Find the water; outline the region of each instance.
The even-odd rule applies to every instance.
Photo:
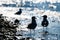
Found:
[[[22,29],[21,30],[24,29],[24,30],[21,32],[23,34],[23,36],[27,37],[26,36],[30,36],[30,31],[26,29],[25,29],[31,21],[31,18],[32,16],[36,16],[37,17],[37,20],[36,21],[37,21],[37,26],[35,30],[35,35],[34,35],[34,31],[33,30],[31,32],[32,37],[36,38],[37,39],[39,40],[39,37],[41,38],[42,37],[43,27],[41,26],[42,17],[41,17],[42,15],[47,14],[49,19],[48,20],[49,20],[48,32],[50,33],[44,37],[45,38],[45,40],[57,40],[57,39],[60,40],[60,31],[59,31],[60,30],[60,18],[59,18],[60,15],[58,17],[58,12],[60,13],[59,11],[60,11],[60,5],[59,5],[60,3],[55,3],[55,4],[52,4],[58,7],[55,9],[54,8],[50,8],[48,7],[48,4],[50,4],[49,2],[48,4],[45,3],[40,5],[37,4],[37,8],[35,9],[34,7],[30,7],[31,8],[31,10],[27,10],[27,7],[22,7],[25,8],[25,9],[23,9],[23,11],[21,15],[18,16],[18,15],[14,15],[14,13],[18,11],[19,7],[0,7],[0,8],[2,8],[2,9],[0,9],[1,10],[0,13],[2,13],[3,15],[8,17],[7,19],[11,21],[13,18],[16,19],[16,18],[19,19],[21,21],[21,25],[20,25],[18,30]],[[43,12],[41,12],[41,10],[46,10],[46,11],[44,11],[44,13]],[[54,11],[56,11],[57,15],[55,15]],[[51,10],[49,12],[47,12],[48,10]],[[20,32],[17,32],[18,35]],[[42,7],[44,6],[45,8]],[[2,10],[2,9],[4,9]],[[37,10],[39,10],[37,11]],[[51,17],[51,16],[53,16]],[[52,17],[54,17],[52,18]],[[53,19],[54,18],[54,20]],[[56,19],[56,18],[58,18]],[[28,19],[26,20],[26,19]],[[54,20],[56,20],[54,21]],[[21,29],[21,28],[23,28]],[[29,8],[29,7],[28,7]],[[25,9],[26,9],[26,10]],[[36,9],[37,9],[37,10]],[[49,14],[50,13],[50,14]],[[54,13],[54,14],[53,13]],[[52,21],[53,21],[53,22]]]

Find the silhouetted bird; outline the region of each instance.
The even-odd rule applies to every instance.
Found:
[[[37,25],[36,20],[34,19],[36,19],[34,15],[32,18],[32,22],[29,24],[27,28],[30,29],[35,29]]]
[[[19,15],[22,13],[22,9],[18,9],[20,10],[14,14]]]
[[[42,24],[41,24],[43,27],[47,27],[49,23],[48,24],[47,15],[44,15],[43,18]]]
[[[36,28],[37,24],[35,19],[37,18],[34,16],[32,18],[32,22],[29,24],[27,28],[30,29],[30,33],[31,33],[31,29],[35,30],[34,29]],[[34,30],[34,32],[35,32],[35,31]]]
[[[48,31],[47,31],[44,32],[44,27],[46,27],[46,30],[47,30],[47,27],[49,23],[47,19],[47,15],[44,15],[43,18],[42,24],[41,24],[43,27],[43,32],[44,34],[48,34]]]

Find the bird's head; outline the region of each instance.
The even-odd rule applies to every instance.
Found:
[[[44,15],[41,17],[46,18],[47,18],[47,15]]]
[[[19,9],[20,12],[22,9]]]
[[[34,17],[33,15],[32,19],[36,19],[35,15]]]

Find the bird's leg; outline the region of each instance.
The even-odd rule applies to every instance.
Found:
[[[35,35],[35,29],[34,31],[34,37]]]
[[[30,38],[31,36],[31,28],[30,30]]]
[[[46,30],[47,32],[47,28],[46,26]]]
[[[43,33],[44,31],[44,26],[43,28]]]

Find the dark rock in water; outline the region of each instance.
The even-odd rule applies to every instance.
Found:
[[[12,38],[15,40],[18,38],[14,37]]]
[[[29,39],[34,40],[35,40],[35,39],[31,37],[27,37],[26,40],[31,40]]]
[[[14,39],[10,39],[8,40],[12,40]]]
[[[45,34],[48,34],[48,31],[45,31]]]
[[[0,39],[4,40],[5,39],[5,40],[13,40],[14,39],[15,40],[17,38],[13,36],[16,34],[17,30],[16,30],[16,27],[18,27],[18,26],[16,26],[13,23],[10,23],[10,21],[4,20],[4,16],[1,16],[2,14],[0,16],[2,17],[0,17]],[[19,21],[15,21],[16,23],[19,23]],[[9,35],[8,37],[7,35]],[[7,37],[9,38],[7,39]],[[12,36],[12,37],[11,36]],[[12,38],[12,39],[11,39]]]
[[[21,34],[17,34],[19,35],[15,35],[18,36],[24,36]]]
[[[20,10],[14,14],[16,15],[20,15],[22,13],[22,9],[18,9]]]
[[[19,20],[17,19],[13,22],[18,24],[19,22]]]
[[[31,40],[29,39],[34,40],[35,40],[35,39],[31,37],[27,37],[26,40]],[[25,38],[21,38],[23,39],[19,39],[21,40],[25,40]]]
[[[32,37],[28,37],[26,39],[28,40]]]
[[[40,40],[44,40],[46,39],[42,39]]]
[[[25,40],[25,38],[21,38],[23,39],[19,39],[21,40]]]

